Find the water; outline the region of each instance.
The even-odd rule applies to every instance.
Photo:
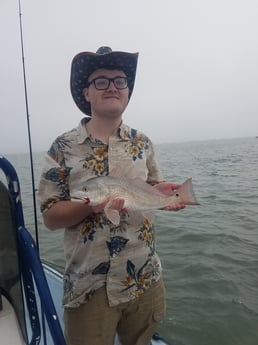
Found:
[[[167,291],[167,316],[160,326],[160,332],[167,340],[179,345],[258,345],[258,139],[254,138],[156,145],[157,154],[165,179],[180,182],[192,176],[197,198],[201,205],[176,212],[157,211],[156,233],[158,250],[162,260]],[[15,166],[20,176],[26,223],[28,228],[33,232],[33,221],[32,198],[28,156],[24,155],[13,155],[8,157]],[[40,249],[43,258],[63,267],[64,263],[62,248],[63,235],[62,231],[50,232],[44,228],[39,212],[38,214],[40,233]],[[43,155],[35,153],[34,157],[36,180],[38,181]]]

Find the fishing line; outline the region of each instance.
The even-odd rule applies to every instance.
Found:
[[[23,78],[24,88],[25,102],[26,108],[27,128],[29,147],[30,166],[32,182],[33,200],[34,221],[35,229],[36,242],[38,249],[39,247],[38,231],[37,212],[36,199],[35,190],[36,192],[35,184],[35,180],[34,167],[32,149],[31,131],[30,124],[29,108],[28,101],[27,85],[26,76],[25,60],[24,55],[23,31],[22,20],[21,6],[21,2],[22,1],[18,0],[19,6],[19,13],[20,35],[21,46],[22,60]]]
[[[33,201],[34,221],[35,229],[36,243],[38,249],[39,247],[38,225],[37,218],[36,195],[34,167],[33,161],[32,146],[29,111],[28,98],[27,88],[26,73],[24,53],[23,32],[22,21],[21,4],[21,0],[18,0],[19,6],[19,12],[20,34],[21,45],[22,59],[23,77],[24,85],[24,91],[26,108],[27,126],[28,137],[29,145],[29,150],[30,164],[32,183]],[[47,337],[46,326],[43,309],[41,304],[41,322],[43,338],[43,345],[47,345]],[[64,343],[64,341],[61,342]]]

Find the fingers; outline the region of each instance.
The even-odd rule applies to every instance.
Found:
[[[172,190],[176,190],[180,188],[181,184],[175,183],[171,183],[171,188]]]
[[[162,210],[173,211],[177,211],[181,210],[185,208],[185,205],[181,203],[179,203],[177,204],[169,205],[163,208],[162,209]]]
[[[167,195],[173,195],[175,190],[180,189],[178,188],[182,185],[176,183],[170,182],[163,182],[154,186],[154,188],[158,189],[161,192]]]

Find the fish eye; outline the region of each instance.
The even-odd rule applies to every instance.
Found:
[[[84,187],[83,189],[86,193],[88,191],[87,187]]]

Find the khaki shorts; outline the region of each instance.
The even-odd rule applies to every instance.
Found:
[[[165,291],[162,277],[158,283],[140,297],[132,301],[113,307],[109,307],[105,287],[98,289],[91,300],[77,308],[65,308],[64,315],[65,334],[67,345],[114,345],[115,333],[119,335],[121,345],[149,345],[150,341],[158,326],[159,321],[165,317]]]

